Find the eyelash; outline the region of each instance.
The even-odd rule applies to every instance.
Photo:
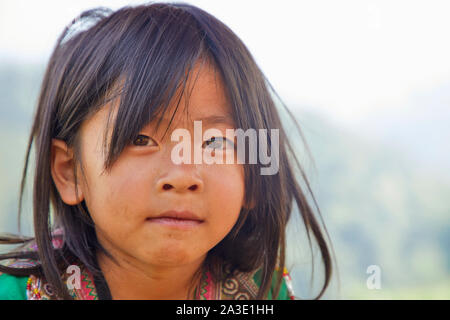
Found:
[[[224,137],[214,137],[214,136],[210,138],[211,139],[205,141],[202,145],[202,148],[205,144],[206,143],[211,141],[214,142],[217,140],[215,139],[221,139],[222,141],[226,141],[226,142],[231,144],[233,147],[234,149],[234,143],[232,142],[228,139]],[[143,135],[138,135],[132,142],[133,145],[136,146],[147,146],[145,145],[136,145],[135,142],[139,139],[147,139],[151,140],[156,143],[153,139],[147,136]]]

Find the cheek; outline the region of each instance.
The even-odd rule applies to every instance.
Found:
[[[86,202],[92,217],[96,226],[105,231],[119,235],[124,234],[132,228],[137,220],[135,219],[129,219],[133,216],[139,217],[140,214],[145,214],[138,208],[144,208],[149,199],[143,194],[143,190],[148,190],[148,185],[145,185],[145,181],[149,181],[141,174],[130,174],[131,170],[125,166],[121,166],[118,162],[109,174],[101,175],[98,172],[90,182],[89,193],[86,197]]]
[[[243,201],[244,193],[244,182],[240,175],[235,174],[235,175],[230,174],[217,177],[217,182],[214,187],[216,196],[212,198],[220,201],[221,205],[233,207],[241,207]]]
[[[238,218],[243,205],[244,195],[244,175],[242,166],[235,165],[218,171],[210,177],[208,194],[211,217],[211,224],[218,232],[227,233],[231,230]]]

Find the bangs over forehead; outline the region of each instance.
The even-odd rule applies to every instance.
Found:
[[[120,97],[109,146],[105,134],[104,149],[108,154],[105,164],[105,169],[110,168],[123,149],[139,132],[149,122],[157,120],[158,127],[163,117],[172,119],[179,108],[180,99],[185,93],[187,85],[198,77],[199,72],[192,72],[196,66],[200,66],[199,71],[204,68],[206,64],[216,70],[214,59],[205,47],[204,34],[198,27],[192,16],[183,11],[165,7],[157,10],[145,10],[136,16],[124,18],[120,17],[122,21],[127,23],[125,30],[118,39],[117,44],[109,48],[110,55],[115,57],[114,61],[110,60],[112,68],[119,67],[118,77],[115,79],[116,85],[108,91],[108,101]],[[171,115],[166,115],[170,102],[174,102],[176,106]],[[114,20],[114,15],[127,15],[126,9],[113,14],[109,19]],[[108,119],[111,119],[113,108],[111,108]],[[107,125],[106,132],[110,130]]]
[[[139,82],[139,78],[145,70],[139,74],[127,73],[125,80],[117,81],[117,85],[106,94],[106,98],[100,106],[92,112],[96,113],[107,103],[109,104],[107,120],[104,136],[103,147],[104,153],[114,157],[119,155],[123,143],[127,144],[133,138],[147,125],[154,124],[156,133],[162,123],[166,124],[165,130],[162,139],[165,137],[177,113],[183,112],[189,116],[190,96],[199,76],[207,68],[213,72],[216,85],[219,85],[218,90],[224,89],[217,81],[217,67],[211,58],[206,56],[200,56],[198,60],[186,61],[187,65],[184,75],[180,64],[175,64],[173,68],[166,71],[167,81],[157,83],[150,75],[149,80],[143,80],[146,84],[140,91],[133,83]],[[109,165],[113,162],[105,162],[105,170]],[[180,103],[183,97],[185,103],[180,108]],[[233,119],[235,114],[229,114]]]
[[[77,19],[78,23],[97,21],[92,26],[63,42],[57,52],[57,56],[69,56],[69,64],[73,66],[63,80],[65,87],[76,88],[62,97],[59,103],[65,107],[66,112],[81,112],[91,115],[111,100],[120,96],[120,103],[110,132],[110,113],[106,131],[112,133],[108,144],[105,133],[104,150],[106,154],[104,169],[108,172],[126,146],[146,124],[165,114],[170,102],[177,101],[175,110],[169,118],[173,118],[189,79],[199,77],[191,71],[199,64],[203,70],[206,64],[214,69],[216,79],[220,76],[225,94],[231,108],[230,112],[236,126],[245,130],[249,128],[269,128],[267,118],[272,118],[273,103],[266,86],[266,80],[247,48],[237,36],[227,26],[210,14],[194,6],[183,3],[160,4],[156,3],[146,6],[126,7],[105,15],[105,9],[92,9]],[[64,123],[57,125],[65,129],[57,130],[55,135],[62,139],[78,124],[68,125]],[[60,120],[72,117],[62,115]],[[71,33],[70,28],[62,38]]]
[[[80,72],[80,77],[87,88],[91,87],[94,97],[86,99],[91,102],[89,114],[93,114],[109,101],[120,98],[109,144],[105,133],[104,151],[107,154],[104,169],[108,171],[128,143],[148,123],[155,120],[163,117],[172,119],[177,111],[180,100],[190,79],[195,80],[200,72],[191,72],[198,65],[200,70],[206,67],[212,67],[216,80],[218,75],[224,84],[225,95],[231,106],[231,114],[237,126],[244,129],[248,127],[257,127],[254,120],[262,118],[256,110],[258,105],[258,95],[264,102],[264,92],[260,74],[255,74],[258,70],[245,46],[240,40],[227,26],[203,10],[183,3],[175,3],[163,5],[154,4],[137,8],[125,7],[103,18],[87,30],[65,42],[62,46],[74,47],[74,41],[78,48],[76,65],[84,66],[72,72]],[[176,107],[172,114],[164,116],[169,104],[176,100]],[[81,19],[98,19],[99,14],[94,10]],[[110,130],[111,110],[106,131]]]

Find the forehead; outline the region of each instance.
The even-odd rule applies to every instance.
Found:
[[[186,85],[186,89],[181,96],[179,109],[180,107],[194,118],[215,115],[231,115],[231,107],[228,100],[224,84],[220,73],[210,64],[206,62],[203,66],[198,63],[192,70]],[[172,115],[177,104],[174,100],[169,105],[168,114]],[[175,96],[176,97],[180,96],[178,91]],[[177,115],[182,116],[177,111]]]

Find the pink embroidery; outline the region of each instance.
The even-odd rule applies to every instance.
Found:
[[[205,287],[206,290],[205,297],[208,301],[209,300],[213,299],[213,283],[211,275],[209,271],[207,271],[206,274],[206,283],[207,283]]]

